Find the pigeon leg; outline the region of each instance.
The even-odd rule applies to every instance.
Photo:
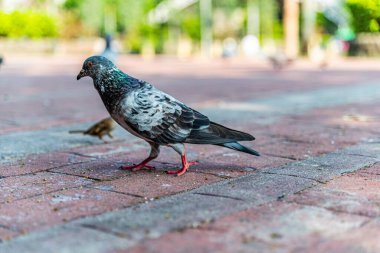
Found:
[[[180,176],[182,175],[186,172],[190,165],[194,165],[198,163],[196,162],[188,162],[187,160],[185,146],[182,144],[177,144],[173,145],[170,145],[175,151],[181,155],[182,164],[182,168],[176,171],[167,171],[168,174],[177,174],[175,175]]]
[[[152,169],[156,169],[152,166],[147,165],[147,163],[154,159],[158,157],[160,151],[159,149],[159,145],[154,143],[149,143],[151,147],[151,151],[149,157],[144,160],[140,163],[136,165],[128,166],[121,166],[121,169],[124,170],[130,170],[135,171],[139,170],[143,168]]]

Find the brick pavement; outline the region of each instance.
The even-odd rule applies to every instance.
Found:
[[[265,64],[245,61],[225,63],[221,61],[207,62],[194,60],[182,63],[168,57],[146,62],[135,57],[122,58],[122,68],[139,77],[148,80],[213,118],[229,126],[253,133],[258,139],[251,144],[264,155],[256,158],[217,147],[189,145],[189,158],[200,162],[181,178],[165,175],[164,170],[179,166],[179,158],[173,151],[164,148],[156,162],[157,171],[124,172],[118,169],[121,164],[137,162],[147,156],[148,146],[120,129],[115,130],[116,139],[106,144],[94,138],[68,134],[67,130],[82,128],[107,115],[90,82],[77,83],[74,79],[83,58],[77,57],[31,57],[26,62],[16,57],[10,59],[1,71],[0,87],[5,91],[0,101],[0,185],[2,190],[0,197],[0,252],[125,252],[211,252],[380,252],[379,233],[379,151],[380,93],[378,63],[365,60],[334,63],[330,70],[320,71],[307,62],[296,63],[291,69],[277,73],[272,72]]]

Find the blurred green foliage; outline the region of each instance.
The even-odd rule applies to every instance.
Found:
[[[176,21],[179,23],[179,29],[188,37],[194,41],[195,41],[199,42],[201,38],[200,30],[201,22],[200,24],[199,11],[199,7],[200,6],[196,5],[190,8],[181,15],[181,19]]]
[[[29,8],[22,12],[18,11],[11,13],[0,13],[0,36],[16,38],[30,38],[59,37],[67,39],[83,37],[103,36],[107,33],[121,38],[127,51],[134,53],[140,53],[145,48],[152,49],[157,53],[176,48],[176,44],[180,39],[190,40],[195,49],[200,46],[201,34],[200,7],[199,3],[195,3],[182,10],[174,10],[169,12],[169,19],[163,23],[151,23],[148,19],[149,13],[165,0],[64,0],[60,1],[42,0],[31,0]],[[247,0],[213,0],[213,31],[213,39],[220,42],[229,37],[242,38],[247,34]],[[272,38],[281,39],[283,35],[282,23],[277,16],[279,11],[278,0],[254,0],[260,10],[260,39]],[[44,13],[48,9],[56,9],[54,18]]]
[[[11,13],[6,13],[0,12],[0,36],[14,38],[32,38],[32,39],[48,37],[56,37],[58,34],[58,29],[56,20],[47,14],[29,11],[23,12],[16,11]]]
[[[353,20],[352,24],[354,31],[358,33],[363,32],[380,32],[380,0],[347,0],[347,6],[351,12]]]
[[[318,12],[317,11],[316,18],[316,24],[318,29],[320,29],[323,34],[328,35],[334,35],[338,28],[338,26],[337,24],[333,22],[324,15],[324,13]]]
[[[170,13],[168,21],[162,24],[150,23],[148,20],[148,13],[165,0],[67,0],[63,2],[64,21],[61,35],[67,37],[74,37],[100,35],[107,33],[122,36],[125,46],[131,53],[140,53],[144,46],[152,47],[156,53],[163,52],[169,41],[178,41],[179,37],[190,39],[195,46],[199,46],[201,37],[201,28],[199,3],[196,3],[182,10],[176,10]],[[216,13],[223,13],[222,20],[219,20],[219,26],[214,26],[213,34],[215,40],[222,40],[228,37],[242,38],[246,33],[246,27],[247,15],[246,10],[247,4],[247,0],[219,0],[213,2],[214,24],[217,22],[216,17]],[[275,18],[278,11],[275,0],[259,0],[259,7],[264,14],[260,18],[262,34],[262,38],[270,38],[274,37],[278,38],[282,36],[282,27],[280,22]]]
[[[153,45],[157,52],[162,51],[165,32],[165,26],[154,24],[148,24],[147,15],[149,11],[159,4],[163,0],[71,0],[66,0],[63,4],[64,19],[63,26],[63,35],[67,37],[74,37],[99,35],[103,36],[107,33],[114,35],[118,34],[124,37],[125,45],[132,53],[140,53],[143,45],[148,43]],[[73,31],[72,27],[76,27]]]

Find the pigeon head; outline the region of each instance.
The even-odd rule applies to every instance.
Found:
[[[80,72],[77,77],[77,81],[83,77],[88,76],[92,78],[94,80],[97,76],[102,75],[107,72],[111,69],[116,68],[116,67],[111,61],[106,58],[102,56],[91,56],[84,61],[83,66]]]

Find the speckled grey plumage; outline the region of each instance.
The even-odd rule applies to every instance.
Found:
[[[250,141],[255,139],[252,135],[231,129],[210,121],[206,116],[188,106],[169,95],[159,90],[147,82],[137,79],[123,72],[115,66],[112,62],[101,56],[92,56],[84,62],[82,72],[78,75],[78,79],[84,76],[89,76],[93,79],[95,88],[96,88],[108,111],[114,120],[129,132],[143,139],[152,144],[163,145],[174,145],[179,143],[212,144],[221,146],[255,155],[259,153],[236,142],[239,141]]]

